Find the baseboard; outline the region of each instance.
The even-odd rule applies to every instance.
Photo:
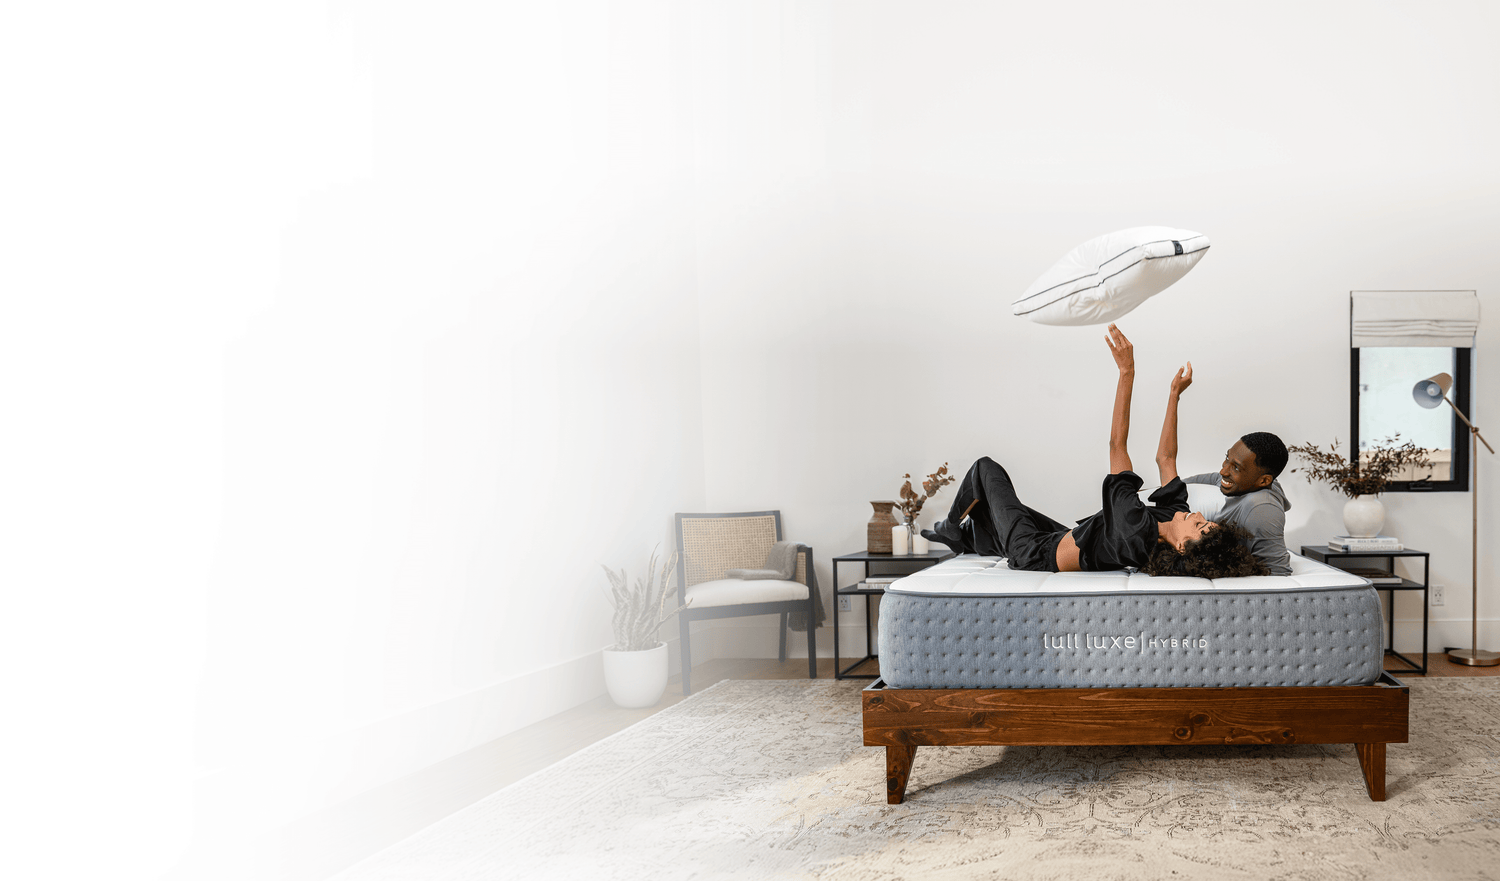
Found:
[[[1429,653],[1441,653],[1445,646],[1469,647],[1473,639],[1472,623],[1467,619],[1445,619],[1430,619],[1428,626],[1427,649]],[[1396,651],[1414,656],[1422,650],[1422,622],[1420,618],[1412,619],[1397,618],[1394,623],[1395,637],[1394,643]],[[1480,649],[1500,650],[1500,621],[1480,619],[1478,632]]]
[[[780,626],[777,619],[768,617],[764,622],[749,618],[725,619],[711,622],[715,658],[774,658],[778,656]],[[840,658],[864,655],[866,633],[862,618],[858,624],[845,623],[839,630]],[[834,654],[834,638],[831,622],[827,622],[815,633],[817,657],[832,658]],[[787,630],[787,657],[792,658],[807,658],[806,631]],[[878,638],[878,632],[871,637]]]

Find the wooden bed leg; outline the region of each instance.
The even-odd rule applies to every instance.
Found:
[[[1386,743],[1380,743],[1356,743],[1355,746],[1369,795],[1372,801],[1386,801],[1385,777]]]
[[[899,804],[903,802],[917,747],[913,745],[888,745],[886,749],[887,771],[887,804]]]

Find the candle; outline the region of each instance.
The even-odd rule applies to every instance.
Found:
[[[920,534],[920,528],[914,524],[911,536],[911,554],[922,555],[929,553],[930,549],[930,544],[928,540]]]
[[[906,528],[902,523],[892,527],[892,553],[895,555],[908,555],[908,533]]]

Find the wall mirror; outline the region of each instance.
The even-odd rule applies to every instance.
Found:
[[[1416,348],[1367,347],[1352,349],[1351,437],[1356,438],[1362,461],[1367,461],[1370,448],[1399,433],[1401,441],[1412,441],[1428,451],[1432,467],[1425,469],[1408,468],[1387,491],[1467,491],[1469,434],[1447,405],[1426,411],[1413,403],[1412,388],[1416,381],[1443,372],[1455,377],[1450,399],[1461,409],[1468,413],[1470,349],[1424,347]]]
[[[1411,441],[1428,451],[1431,467],[1405,469],[1386,491],[1468,491],[1470,447],[1468,430],[1448,406],[1424,410],[1413,401],[1413,386],[1420,380],[1445,372],[1455,381],[1448,397],[1464,413],[1470,412],[1473,327],[1477,327],[1478,307],[1474,292],[1353,292],[1351,296],[1351,380],[1350,437],[1362,460],[1367,461],[1371,449],[1399,433],[1399,442]]]

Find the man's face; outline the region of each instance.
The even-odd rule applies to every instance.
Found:
[[[1236,496],[1267,487],[1272,483],[1273,477],[1258,466],[1254,453],[1241,441],[1237,441],[1228,451],[1219,473],[1221,478],[1219,486],[1224,496]]]

